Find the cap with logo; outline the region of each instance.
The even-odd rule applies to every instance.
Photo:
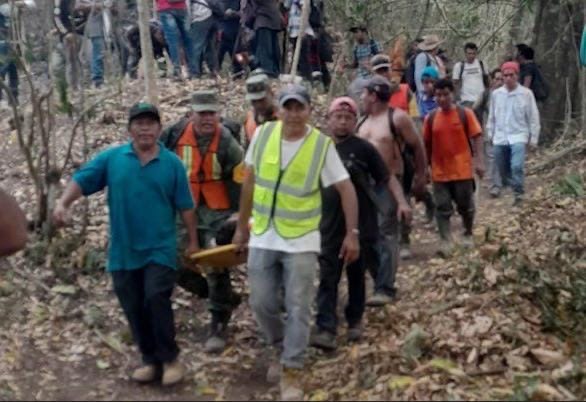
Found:
[[[250,77],[246,82],[246,89],[247,93],[246,96],[246,100],[251,101],[260,100],[266,98],[269,90],[270,90],[269,81],[269,77],[265,74],[260,74]]]
[[[311,97],[306,87],[302,85],[296,84],[289,84],[282,89],[279,95],[279,105],[282,107],[291,100],[294,100],[308,107],[311,103]]]
[[[192,110],[195,112],[217,112],[220,110],[220,106],[217,93],[211,90],[204,90],[200,91],[196,91],[192,96]]]
[[[139,102],[130,107],[128,119],[129,124],[135,119],[141,116],[145,115],[149,115],[156,119],[157,121],[161,122],[160,114],[158,108],[152,104],[145,102]]]

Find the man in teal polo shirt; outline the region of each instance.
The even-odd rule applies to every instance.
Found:
[[[199,249],[193,210],[194,206],[184,167],[179,158],[158,141],[161,131],[160,114],[155,106],[145,103],[138,103],[130,109],[128,127],[131,140],[128,144],[111,148],[102,152],[76,172],[56,206],[53,215],[57,224],[65,224],[69,209],[73,202],[82,196],[88,196],[108,187],[108,202],[110,218],[110,242],[108,268],[113,280],[114,290],[129,322],[135,340],[141,352],[144,364],[132,373],[132,379],[139,382],[152,382],[161,375],[163,385],[173,385],[183,378],[185,369],[178,359],[179,350],[175,341],[175,329],[171,298],[176,278],[176,215],[179,211],[189,234],[188,253],[195,252]]]

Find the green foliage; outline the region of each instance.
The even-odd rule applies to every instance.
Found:
[[[558,181],[554,187],[554,192],[561,195],[565,196],[578,197],[583,197],[585,194],[585,187],[584,178],[580,174],[576,173],[572,173],[565,176]]]

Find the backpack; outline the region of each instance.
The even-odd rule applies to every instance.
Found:
[[[415,76],[415,60],[420,53],[417,53],[410,58],[407,69],[405,74],[406,76],[406,82],[410,88],[413,93],[417,93],[417,83],[416,85],[417,80]],[[427,60],[426,67],[432,65],[431,59],[428,54],[424,52]]]
[[[468,118],[464,107],[457,105],[456,107],[461,122],[463,126],[464,130],[470,150],[471,156],[474,157],[474,151],[469,135],[469,129]],[[434,120],[437,113],[438,109],[434,109],[429,115],[428,119],[425,123],[431,134],[432,133]],[[427,157],[431,158],[431,149],[433,144],[430,140],[430,155]],[[433,134],[429,137],[433,140]]]
[[[549,86],[542,74],[540,68],[535,64],[535,74],[531,83],[531,89],[537,101],[544,101],[548,98],[549,94]]]
[[[483,83],[485,87],[486,90],[490,87],[490,83],[489,76],[486,71],[482,60],[479,60],[479,62],[481,69],[483,79]],[[460,64],[461,67],[460,70],[459,78],[458,79],[461,86],[462,84],[462,80],[464,72],[465,61],[461,61]]]

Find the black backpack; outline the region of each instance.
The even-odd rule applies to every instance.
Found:
[[[323,8],[322,10],[323,3],[315,4],[320,0],[310,0],[310,9],[309,22],[310,26],[314,29],[319,29],[323,24]]]
[[[417,93],[417,87],[416,83],[417,81],[415,75],[415,60],[420,53],[417,53],[410,58],[407,69],[405,75],[405,80],[408,85],[413,93]],[[427,53],[425,53],[427,60],[426,67],[431,65],[431,59]]]
[[[542,74],[539,66],[535,65],[535,74],[531,83],[531,89],[537,101],[544,101],[548,98],[549,94],[549,86]]]
[[[459,117],[462,124],[465,132],[472,157],[474,157],[474,149],[471,142],[469,135],[469,127],[468,118],[464,107],[458,105],[456,106],[458,113]],[[434,120],[438,110],[437,108],[430,113],[426,123],[425,123],[431,134],[432,134]],[[433,140],[433,134],[429,137]],[[428,154],[428,158],[431,158],[431,151],[429,156]],[[431,146],[434,143],[431,141]],[[429,147],[432,149],[432,146]]]
[[[479,60],[479,62],[481,69],[483,80],[483,84],[484,82],[485,89],[488,89],[490,87],[490,83],[489,76],[486,71],[482,60]],[[460,84],[461,86],[462,84],[462,80],[464,72],[465,63],[467,62],[461,60],[460,65],[461,67],[458,80],[459,80]]]

